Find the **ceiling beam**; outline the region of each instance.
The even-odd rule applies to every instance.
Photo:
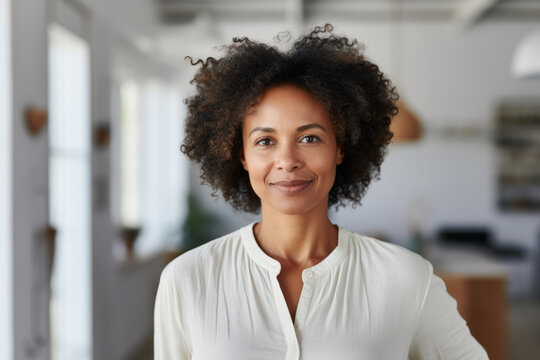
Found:
[[[329,2],[309,2],[305,0],[290,0],[271,2],[254,2],[232,1],[210,2],[184,1],[169,1],[161,0],[157,2],[161,13],[171,17],[180,16],[191,16],[198,13],[211,13],[222,17],[247,18],[270,16],[278,16],[286,19],[293,28],[302,28],[307,16],[324,14],[326,16],[339,16],[347,18],[353,17],[363,21],[376,21],[390,19],[392,11],[397,5],[392,1],[385,1]],[[454,4],[448,1],[426,2],[411,1],[401,4],[404,18],[421,19],[450,19],[454,10]]]
[[[462,5],[456,8],[454,17],[457,21],[462,23],[465,27],[469,27],[473,26],[479,22],[487,13],[496,7],[501,0],[468,0],[462,2]]]
[[[285,0],[285,13],[286,19],[288,26],[296,32],[303,30],[304,20],[304,4],[303,0]]]
[[[392,13],[398,5],[401,10],[401,17],[406,20],[419,21],[457,21],[465,27],[470,27],[482,20],[488,12],[493,19],[532,20],[540,18],[540,1],[534,0],[509,1],[495,0],[402,0],[324,1],[302,0],[260,1],[234,0],[221,1],[181,0],[155,0],[163,19],[173,23],[178,22],[190,22],[197,14],[208,13],[220,18],[231,20],[243,19],[255,21],[269,19],[285,20],[289,28],[295,30],[302,29],[307,18],[323,16],[330,19],[340,18],[366,22],[393,21]]]
[[[226,13],[237,13],[242,15],[256,13],[284,13],[285,10],[283,4],[278,2],[248,2],[238,1],[204,2],[190,1],[174,2],[169,1],[165,2],[159,2],[159,8],[163,11],[174,13],[182,13],[186,14],[191,13],[207,12]]]

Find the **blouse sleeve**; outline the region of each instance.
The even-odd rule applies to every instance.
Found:
[[[430,277],[419,320],[409,352],[409,359],[452,360],[456,359],[465,360],[481,360],[488,359],[487,353],[472,335],[465,321],[458,312],[457,303],[448,293],[442,279],[434,274],[432,265],[428,262]]]
[[[178,360],[191,359],[191,344],[186,334],[186,330],[182,318],[181,303],[179,295],[176,289],[173,268],[170,265],[163,270],[161,275],[155,303],[154,314],[154,360]]]

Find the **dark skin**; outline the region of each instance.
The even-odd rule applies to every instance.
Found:
[[[280,261],[282,267],[280,273],[277,278],[278,280],[285,299],[293,322],[295,319],[296,311],[303,287],[302,272],[304,269],[314,266],[323,260],[331,251],[326,256],[318,257],[314,257],[307,263],[303,266],[297,266],[284,259],[275,259]],[[334,247],[337,246],[337,235],[335,241],[336,243]]]
[[[249,174],[251,186],[261,200],[262,221],[254,226],[254,235],[262,251],[281,263],[281,271],[277,277],[291,316],[294,321],[303,286],[302,271],[317,264],[326,258],[336,248],[338,241],[338,229],[330,221],[327,214],[329,193],[335,179],[336,167],[342,162],[344,155],[337,143],[330,118],[323,105],[306,91],[292,85],[282,85],[268,90],[262,98],[257,110],[245,118],[243,125],[243,151],[241,155],[241,163]]]
[[[294,322],[297,308],[303,286],[302,273],[305,269],[316,265],[327,257],[337,245],[338,239],[338,231],[336,227],[332,225],[328,228],[329,232],[326,236],[319,236],[319,241],[322,246],[319,250],[308,257],[305,261],[297,263],[293,260],[278,255],[270,250],[273,246],[265,246],[262,240],[263,236],[261,233],[261,223],[256,225],[254,230],[256,239],[263,251],[276,260],[280,262],[281,266],[281,270],[277,278],[284,297],[287,304],[292,321]],[[310,240],[306,238],[306,242]]]

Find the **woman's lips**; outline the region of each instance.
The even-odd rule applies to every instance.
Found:
[[[292,181],[280,181],[271,183],[272,186],[278,190],[287,194],[291,194],[299,192],[311,185],[312,181],[308,180],[294,180]]]

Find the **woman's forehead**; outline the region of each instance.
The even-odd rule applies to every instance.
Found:
[[[287,126],[294,127],[299,127],[311,123],[319,124],[324,128],[331,127],[330,117],[322,103],[321,103],[307,91],[299,87],[287,84],[270,88],[263,94],[255,108],[246,115],[244,123],[244,127],[253,127],[260,126],[271,127],[276,126],[283,127]]]

